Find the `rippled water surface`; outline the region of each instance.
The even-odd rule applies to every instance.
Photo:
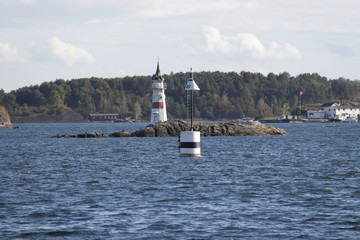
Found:
[[[80,124],[20,124],[21,129],[0,130],[0,239],[360,239],[360,157],[359,148],[360,124],[277,124],[287,131],[289,135],[250,137],[202,137],[202,157],[196,158],[179,157],[176,138],[109,138],[87,139],[59,139],[51,137],[57,134],[71,134],[98,131],[108,134],[117,131],[125,130],[134,131],[146,125],[142,123],[131,123],[97,124],[84,123]]]

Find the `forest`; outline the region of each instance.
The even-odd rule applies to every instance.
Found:
[[[260,73],[244,72],[215,72],[194,72],[194,79],[201,90],[194,92],[194,118],[208,120],[237,119],[245,116],[259,119],[277,117],[283,114],[302,114],[305,110],[314,109],[327,102],[340,102],[360,106],[360,82],[342,78],[336,79],[329,79],[316,73],[306,73],[293,76],[286,72],[278,74],[270,73],[266,76]],[[89,113],[118,113],[121,118],[132,118],[144,120],[149,120],[151,109],[151,76],[127,76],[122,78],[115,78],[107,79],[95,77],[69,80],[60,79],[50,82],[45,82],[39,85],[25,87],[6,93],[0,89],[0,105],[5,106],[12,118],[21,117],[29,117],[42,113],[55,114],[65,108],[69,108],[81,114],[85,119]],[[181,72],[163,75],[167,88],[165,92],[168,115],[169,119],[183,119],[187,117],[185,86],[188,80],[189,74]],[[301,103],[303,112],[299,112],[299,94],[302,90]]]

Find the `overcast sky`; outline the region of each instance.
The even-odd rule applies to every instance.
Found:
[[[328,78],[339,78],[360,79],[360,0],[156,0],[0,0],[0,89],[7,91],[58,79],[68,80],[83,77],[120,77],[138,75],[151,75],[155,73],[158,57],[160,61],[160,67],[163,74],[174,72],[186,72],[192,67],[194,71],[243,71],[260,72],[266,75],[270,72],[277,73],[288,72],[292,75],[315,72]]]

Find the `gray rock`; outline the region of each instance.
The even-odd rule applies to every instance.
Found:
[[[265,125],[260,123],[252,124],[243,124],[231,122],[225,123],[194,123],[193,127],[195,131],[200,131],[202,136],[250,136],[273,135],[282,135],[286,134],[285,130],[273,126]],[[190,131],[190,123],[180,120],[174,120],[172,121],[163,122],[155,124],[151,124],[144,128],[131,133],[125,132],[117,132],[113,133],[108,136],[101,133],[95,133],[97,132],[72,135],[58,135],[53,137],[62,138],[76,138],[121,137],[178,137],[182,131]]]
[[[95,132],[91,132],[89,133],[84,133],[72,135],[67,134],[63,135],[57,135],[53,137],[55,138],[104,138],[109,136],[104,135],[106,134]]]
[[[144,129],[139,130],[132,133],[131,132],[131,137],[153,137],[157,136],[155,134],[155,129],[153,127],[149,127],[149,126]]]
[[[265,125],[260,123],[252,124],[244,124],[228,122],[229,123],[195,123],[193,127],[195,131],[200,131],[202,136],[249,136],[272,135],[282,135],[287,133],[284,130],[273,126]],[[150,125],[144,129],[139,130],[131,134],[131,136],[136,137],[173,137],[179,136],[181,131],[185,131],[190,130],[190,124],[186,122],[179,120],[174,120]]]
[[[109,137],[131,137],[131,134],[128,132],[123,131],[121,132],[115,132],[110,134]]]

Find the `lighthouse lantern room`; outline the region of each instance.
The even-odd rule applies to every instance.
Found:
[[[155,123],[160,122],[167,121],[167,116],[165,98],[165,93],[166,85],[164,82],[164,78],[162,77],[160,71],[159,62],[158,60],[156,72],[152,77],[152,104],[151,119],[150,123]]]

